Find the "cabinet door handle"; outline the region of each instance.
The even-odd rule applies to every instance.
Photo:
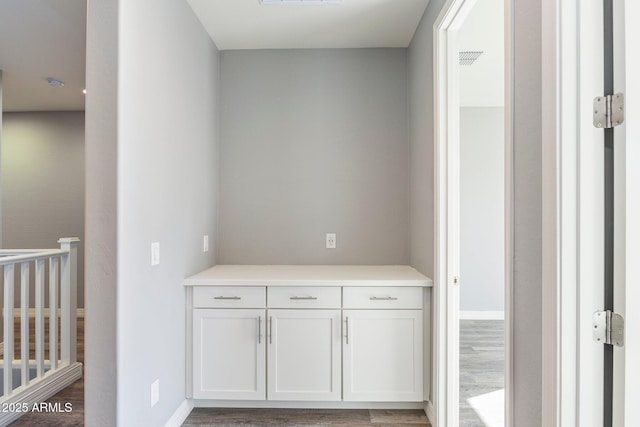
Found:
[[[345,322],[346,322],[346,335],[345,333],[346,343],[348,346],[349,342],[349,320],[347,315]]]
[[[225,296],[217,296],[213,298],[216,300],[240,300],[241,298],[242,297],[236,296],[227,297]]]
[[[269,344],[272,344],[272,318],[270,315],[269,320]]]
[[[316,300],[319,298],[312,296],[294,296],[290,297],[290,300]]]
[[[258,344],[261,344],[261,316],[259,316],[258,319]]]
[[[371,299],[369,300],[376,301],[382,301],[395,300],[399,300],[397,299],[399,298],[390,296],[382,297],[378,297],[374,296],[369,298]]]

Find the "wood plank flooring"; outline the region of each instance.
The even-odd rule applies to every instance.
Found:
[[[26,414],[19,419],[10,424],[11,427],[59,427],[63,426],[74,427],[79,427],[84,426],[84,380],[80,379],[58,393],[46,401],[55,403],[60,402],[63,407],[65,403],[69,403],[73,406],[71,412],[51,413],[43,413],[33,412]],[[78,361],[84,363],[84,318],[78,318],[77,321],[78,330],[77,334],[78,338]],[[19,328],[16,332],[19,338]],[[30,328],[31,334],[33,334],[33,328]],[[32,335],[32,342],[35,341]]]
[[[82,378],[49,399],[47,402],[60,402],[62,408],[67,403],[72,404],[72,411],[67,413],[63,412],[58,413],[56,412],[47,413],[31,412],[26,414],[8,426],[13,427],[80,427],[84,426],[84,383]]]
[[[386,427],[394,426],[403,427],[431,426],[423,410],[397,410],[319,409],[236,409],[214,408],[195,408],[184,423],[182,427],[212,427],[216,426],[233,427],[278,427],[301,426],[330,427],[338,426],[343,427],[363,427],[367,426]]]
[[[459,398],[460,410],[460,427],[481,427],[486,426],[469,403],[467,399],[504,388],[505,351],[504,342],[504,320],[460,320],[460,394]]]
[[[225,409],[198,408],[193,411],[183,425],[184,427],[225,426],[259,427],[282,426],[347,426],[351,427],[370,426],[430,426],[423,411],[349,410],[305,410]],[[471,397],[497,390],[504,387],[504,321],[462,320],[460,326],[460,427],[485,426],[467,401]],[[81,379],[51,398],[50,402],[72,403],[73,411],[69,413],[29,413],[9,426],[13,427],[41,426],[46,427],[71,426],[84,426],[84,383]],[[82,319],[78,319],[78,359],[84,361],[84,325]]]

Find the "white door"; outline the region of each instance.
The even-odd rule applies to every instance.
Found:
[[[615,220],[616,232],[614,310],[625,318],[625,340],[624,347],[614,347],[613,410],[613,426],[625,426],[630,427],[640,425],[640,412],[637,407],[640,394],[640,332],[637,327],[640,323],[640,119],[640,50],[637,45],[640,40],[640,31],[637,26],[640,19],[640,6],[637,0],[617,0],[613,2],[614,76],[614,93],[623,93],[625,98],[625,122],[614,129],[615,159],[616,174],[614,178],[616,186]]]
[[[217,399],[265,400],[265,309],[193,309],[193,397],[197,399]]]
[[[343,340],[343,392],[345,401],[423,401],[422,336],[422,310],[343,310],[345,329]]]
[[[268,400],[337,401],[341,400],[341,310],[308,310],[282,309],[268,311],[269,320],[268,355]]]
[[[581,425],[630,426],[640,425],[640,415],[636,409],[640,386],[640,335],[634,326],[640,324],[640,294],[637,283],[640,277],[640,175],[637,170],[640,163],[640,127],[638,123],[640,88],[637,81],[640,70],[640,56],[636,44],[640,37],[637,24],[640,14],[637,1],[613,0],[613,25],[605,25],[604,0],[592,2],[581,2],[576,8],[579,39],[579,65],[577,74],[579,115],[578,128],[578,249],[578,351],[575,357],[577,365],[577,423]],[[621,347],[596,342],[593,337],[592,319],[594,311],[612,310],[625,318],[625,344]],[[595,127],[593,123],[593,100],[596,96],[617,94],[623,92],[625,100],[625,118],[623,123],[607,131]],[[613,256],[606,262],[605,215],[605,132],[613,133],[608,152],[613,154],[613,209],[611,216],[613,223]],[[606,78],[607,70],[612,65],[605,59],[609,51],[613,54],[612,81]],[[613,31],[613,48],[608,48],[605,43],[607,28]],[[604,284],[608,279],[614,284],[606,298]],[[563,408],[568,413],[572,408]]]

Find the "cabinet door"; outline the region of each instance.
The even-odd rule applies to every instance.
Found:
[[[337,401],[341,400],[341,310],[282,310],[268,310],[269,324],[268,351],[268,399],[270,400]]]
[[[193,309],[193,397],[198,399],[226,399],[265,400],[265,309]]]
[[[423,377],[422,310],[345,310],[343,313],[345,329],[343,343],[343,367],[344,371],[343,384],[345,401],[423,401]]]

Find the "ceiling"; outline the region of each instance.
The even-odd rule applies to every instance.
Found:
[[[339,4],[281,4],[263,5],[257,0],[187,0],[216,45],[220,50],[243,49],[345,48],[392,47],[407,47],[410,42],[424,12],[429,0],[344,0]]]
[[[85,64],[86,0],[0,0],[0,68],[3,72],[3,101],[2,106],[4,111],[63,111],[84,110]],[[46,82],[46,77],[52,77],[64,82],[64,87],[52,87]]]
[[[471,107],[504,106],[504,0],[477,0],[460,28],[458,36],[460,51],[480,51],[484,52],[472,66],[460,66],[460,98],[461,106]]]
[[[309,5],[261,5],[258,0],[184,0],[190,4],[218,47],[222,49],[317,48],[370,47],[406,47],[410,42],[429,0],[343,0],[343,4]],[[0,0],[0,68],[3,72],[3,111],[65,111],[84,110],[86,22],[86,0]],[[459,36],[461,50],[481,50],[485,52],[472,67],[461,67],[461,100],[463,106],[503,106],[503,0],[478,0],[462,26]],[[64,81],[64,87],[52,87],[45,81],[48,76]]]

